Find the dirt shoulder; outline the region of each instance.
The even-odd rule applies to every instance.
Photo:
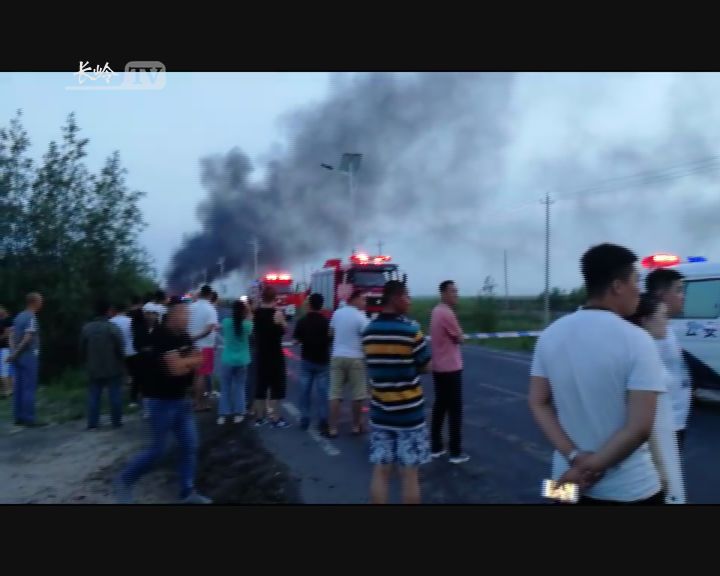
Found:
[[[0,435],[0,503],[93,504],[113,504],[112,480],[130,458],[142,448],[146,439],[146,422],[137,416],[129,416],[120,430],[105,427],[93,432],[86,431],[84,422],[79,421],[37,429],[6,432]],[[274,458],[263,446],[255,430],[245,424],[217,427],[211,414],[202,414],[198,419],[201,442],[198,461],[197,487],[219,504],[249,503],[299,503],[298,481],[292,478],[288,468]],[[169,436],[167,454],[157,467],[139,482],[134,492],[137,503],[174,503],[177,497],[176,450],[173,439]]]

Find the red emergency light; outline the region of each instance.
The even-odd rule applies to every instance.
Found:
[[[391,260],[391,257],[387,255],[370,256],[365,253],[358,253],[351,256],[351,262],[358,264],[382,264]]]
[[[292,276],[289,274],[281,274],[271,273],[265,275],[265,280],[269,282],[288,282],[292,280]]]
[[[659,254],[650,255],[643,259],[641,263],[644,268],[657,268],[674,266],[681,263],[682,259],[676,255],[665,253],[657,253]]]

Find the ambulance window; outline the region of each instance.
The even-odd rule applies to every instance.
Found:
[[[685,300],[683,314],[684,318],[712,319],[720,317],[720,279],[716,280],[705,280],[685,281]]]

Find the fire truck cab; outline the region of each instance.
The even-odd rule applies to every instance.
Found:
[[[716,402],[720,402],[720,263],[709,262],[703,257],[698,256],[683,258],[673,254],[662,253],[649,256],[642,260],[642,265],[645,269],[641,275],[641,289],[644,290],[645,279],[652,270],[667,267],[678,271],[685,277],[683,282],[685,294],[684,308],[682,314],[678,317],[670,319],[670,328],[675,331],[680,346],[704,364],[707,369],[695,392],[696,397],[701,400]]]
[[[269,273],[264,276],[253,283],[249,292],[251,297],[258,303],[265,286],[271,286],[275,289],[277,296],[276,303],[278,307],[282,309],[286,317],[291,320],[295,317],[305,298],[305,292],[294,289],[292,275],[285,273]]]
[[[371,256],[365,253],[356,253],[344,264],[341,259],[330,259],[325,262],[323,268],[313,273],[311,279],[310,292],[323,294],[324,300],[323,310],[329,315],[336,309],[345,303],[356,288],[366,290],[366,312],[369,317],[375,317],[382,309],[381,298],[384,285],[388,280],[400,280],[404,282],[408,279],[405,274],[401,275],[397,265],[391,262],[391,257],[386,255]]]

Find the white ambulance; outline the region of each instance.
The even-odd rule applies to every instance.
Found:
[[[682,348],[703,364],[699,366],[700,378],[695,393],[698,399],[716,402],[720,402],[720,263],[709,262],[703,257],[694,257],[682,258],[673,254],[662,253],[649,256],[642,260],[642,265],[646,269],[641,276],[643,291],[646,276],[652,269],[667,267],[676,270],[684,276],[685,300],[682,315],[670,320],[671,327],[675,332]]]

